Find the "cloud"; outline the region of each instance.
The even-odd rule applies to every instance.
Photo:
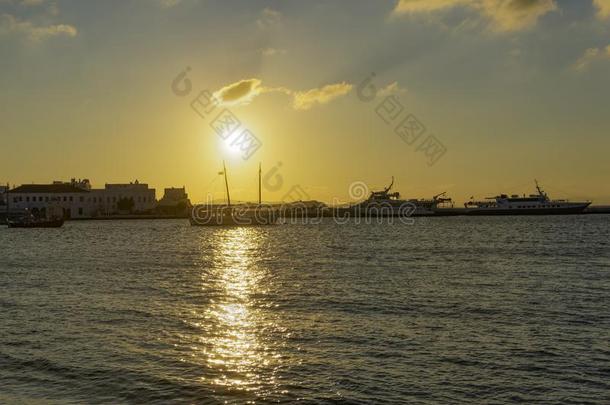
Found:
[[[399,0],[392,13],[399,15],[404,14],[410,14],[424,12],[432,12],[451,8],[460,5],[468,4],[470,0]]]
[[[33,42],[39,42],[49,38],[58,36],[75,37],[77,34],[77,29],[71,25],[63,24],[40,26],[36,26],[30,21],[24,20],[20,20],[9,14],[3,14],[0,18],[0,34],[10,34],[12,33],[22,35],[27,39]]]
[[[378,91],[376,96],[382,97],[386,97],[390,95],[396,95],[406,93],[406,89],[400,87],[398,83],[399,82],[394,81]]]
[[[0,4],[9,4],[12,6],[17,6],[33,8],[43,6],[47,14],[51,16],[55,16],[59,15],[59,7],[55,1],[41,0],[0,0]]]
[[[573,66],[573,69],[578,72],[585,71],[590,65],[592,63],[598,60],[610,59],[610,44],[605,48],[588,48],[585,52],[577,61]]]
[[[557,9],[555,0],[399,0],[392,12],[393,16],[437,13],[458,7],[467,8],[473,10],[490,21],[489,27],[491,31],[502,32],[517,31],[529,28],[535,25],[539,18]]]
[[[280,24],[281,23],[282,15],[279,11],[274,10],[270,8],[265,8],[261,13],[260,17],[256,21],[258,27],[263,30],[267,30],[271,28]]]
[[[283,49],[279,49],[270,47],[262,49],[260,51],[263,56],[272,56],[283,55],[287,53],[287,51]]]
[[[597,9],[597,14],[598,18],[602,19],[606,19],[610,18],[610,0],[594,0],[594,5]]]
[[[245,79],[228,85],[213,93],[214,97],[221,103],[227,105],[245,105],[250,103],[253,99],[264,91],[264,89],[261,85],[261,80],[253,78],[251,79]]]
[[[307,110],[318,104],[325,104],[336,98],[346,94],[352,89],[353,85],[343,82],[329,85],[304,91],[295,91],[285,87],[267,87],[262,85],[262,80],[255,78],[244,79],[228,85],[214,92],[213,95],[222,105],[245,105],[249,104],[258,96],[265,93],[280,93],[292,97],[292,107],[296,110]]]
[[[327,85],[320,88],[316,88],[301,92],[295,92],[293,95],[293,108],[297,110],[307,110],[317,104],[325,104],[336,98],[346,94],[351,90],[353,86],[345,82]]]

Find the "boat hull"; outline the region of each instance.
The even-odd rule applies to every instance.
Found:
[[[273,225],[277,224],[277,220],[272,222],[268,221],[249,221],[229,219],[224,219],[220,221],[205,221],[195,220],[191,218],[190,222],[192,226],[264,226]]]
[[[435,216],[434,208],[427,206],[423,206],[411,201],[403,201],[401,202],[384,203],[374,204],[361,204],[348,207],[335,209],[335,213],[342,216],[361,217],[414,217]]]
[[[275,210],[253,208],[244,210],[238,209],[200,209],[194,208],[189,219],[192,226],[259,226],[272,225],[276,224],[279,218],[278,212]]]
[[[41,221],[29,222],[22,222],[8,221],[8,227],[11,228],[29,228],[27,229],[36,228],[57,228],[62,227],[64,223],[64,219],[60,219],[56,220]]]
[[[585,203],[583,204],[573,205],[568,207],[550,208],[509,209],[505,208],[478,208],[466,209],[465,215],[482,216],[506,216],[525,215],[529,216],[536,215],[567,215],[582,214],[591,203]]]

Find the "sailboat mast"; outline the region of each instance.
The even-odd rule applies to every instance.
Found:
[[[223,163],[223,170],[225,182],[227,198],[227,202],[229,207],[231,206],[230,196],[228,183],[226,166],[224,160]]]
[[[262,172],[261,163],[259,163],[259,176],[258,181],[259,179],[258,186],[258,194],[259,198],[258,200],[260,206],[262,203],[261,184],[261,176]]]
[[[7,183],[6,193],[6,219],[7,223],[9,221],[10,205],[10,197],[9,195],[10,185],[11,184]]]

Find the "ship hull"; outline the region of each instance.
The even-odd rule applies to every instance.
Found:
[[[524,209],[512,208],[514,209],[506,208],[478,208],[466,209],[465,213],[466,215],[481,216],[506,216],[525,215],[529,216],[536,215],[567,215],[582,214],[589,205],[588,203],[586,204],[580,204],[567,207],[551,208],[532,208]]]
[[[346,208],[342,208],[334,209],[334,215],[356,217],[416,217],[433,216],[436,214],[433,210],[421,207],[417,207],[406,204],[402,206],[392,207],[362,207],[358,206]]]

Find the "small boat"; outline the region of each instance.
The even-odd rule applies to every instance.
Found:
[[[15,220],[7,220],[8,226],[10,228],[58,228],[63,226],[64,222],[63,218],[52,218],[48,219],[44,218],[25,217]]]
[[[26,210],[24,214],[20,217],[12,220],[7,217],[7,223],[9,228],[57,228],[63,226],[64,220],[62,216],[58,215],[51,215],[44,217],[39,217],[32,214]]]
[[[53,207],[46,212],[46,217],[40,217],[34,215],[26,209],[25,213],[19,218],[12,220],[10,218],[10,195],[9,197],[10,187],[7,183],[6,199],[7,213],[6,223],[9,228],[57,228],[62,227],[64,223],[63,212],[60,207]]]
[[[195,205],[191,211],[191,215],[189,219],[192,226],[248,226],[269,225],[276,224],[279,218],[279,213],[277,209],[262,205],[261,198],[261,167],[259,164],[259,200],[258,205],[249,204],[237,205],[231,205],[226,166],[223,161],[223,172],[225,183],[227,198],[227,205]]]
[[[482,201],[468,201],[465,205],[467,215],[554,215],[577,214],[583,213],[591,203],[590,201],[576,202],[572,202],[565,200],[553,200],[542,190],[537,181],[535,181],[537,193],[528,196],[510,195],[503,194],[493,197],[489,197]]]

